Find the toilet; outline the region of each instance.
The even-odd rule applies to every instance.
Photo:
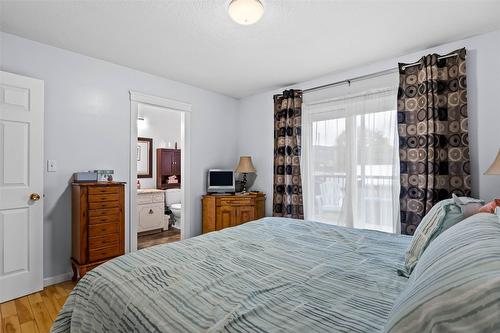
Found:
[[[182,204],[181,206],[182,193],[181,189],[166,189],[165,200],[166,205],[172,212],[173,218],[171,215],[170,219],[175,221],[174,223],[174,227],[180,229],[181,225],[181,212]]]

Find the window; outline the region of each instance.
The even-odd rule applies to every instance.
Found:
[[[316,102],[311,97],[305,98],[303,127],[304,131],[303,160],[304,197],[306,218],[326,223],[357,228],[378,230],[388,232],[399,232],[399,167],[397,121],[397,87],[364,90]]]

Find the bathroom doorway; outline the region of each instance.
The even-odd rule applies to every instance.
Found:
[[[189,143],[188,128],[190,115],[187,104],[131,92],[131,127],[132,136],[131,141],[130,210],[130,252],[157,245],[175,242],[188,237],[190,228],[186,226],[189,214],[186,189],[189,189],[189,177],[185,177],[189,169]]]

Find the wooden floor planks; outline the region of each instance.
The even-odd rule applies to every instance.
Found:
[[[138,235],[138,249],[142,249],[156,245],[180,241],[181,239],[180,229],[172,228],[168,230],[160,232],[152,233],[146,232]]]
[[[42,291],[7,302],[0,304],[0,333],[33,333],[43,333],[49,331],[53,322],[76,282],[68,281],[62,283],[44,288]]]

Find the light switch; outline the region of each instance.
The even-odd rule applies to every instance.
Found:
[[[56,160],[47,160],[47,172],[56,172],[57,170],[57,165]]]

